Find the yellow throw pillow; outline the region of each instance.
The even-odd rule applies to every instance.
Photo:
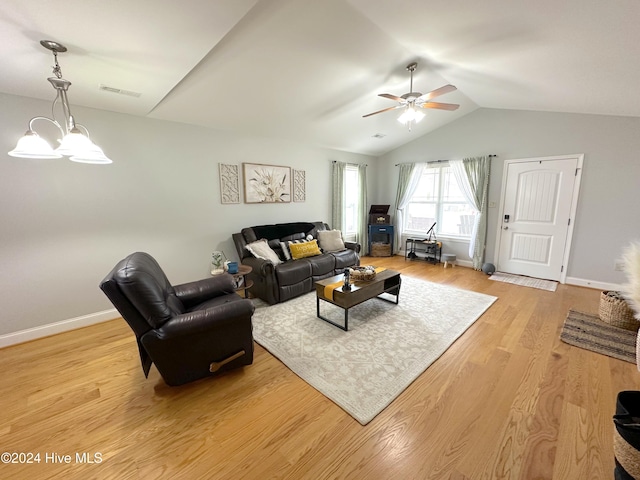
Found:
[[[293,243],[289,245],[291,255],[293,260],[314,256],[321,255],[317,242],[317,240],[313,240],[308,242],[300,243]]]

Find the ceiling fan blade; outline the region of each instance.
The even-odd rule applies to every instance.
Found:
[[[441,95],[455,91],[457,89],[454,85],[449,84],[434,90],[419,97],[416,101],[420,101],[425,102],[429,100],[437,97]]]
[[[425,108],[431,108],[436,109],[447,110],[451,111],[456,110],[459,108],[459,104],[440,103],[436,102],[426,102],[422,104],[421,103],[420,107]]]
[[[363,118],[371,116],[377,114],[385,112],[391,110],[403,107],[403,105],[397,105],[399,106],[394,106],[383,109],[369,114],[363,115]]]
[[[384,97],[386,98],[400,102],[403,102],[405,99],[402,98],[391,94],[379,94],[378,96]]]

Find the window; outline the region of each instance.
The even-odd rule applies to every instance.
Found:
[[[345,232],[342,233],[351,237],[356,235],[358,230],[358,213],[360,212],[359,203],[359,171],[357,166],[351,165],[347,165],[345,171],[344,177],[345,197]]]
[[[477,212],[465,199],[458,186],[451,168],[447,166],[440,166],[433,168],[426,168],[421,177],[417,188],[406,209],[404,232],[412,234],[425,234],[436,221],[435,231],[439,235],[467,238],[471,236],[474,222]]]

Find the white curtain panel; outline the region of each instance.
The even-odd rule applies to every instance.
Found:
[[[473,268],[477,270],[481,269],[483,263],[486,237],[487,221],[488,195],[488,188],[490,172],[490,157],[486,156],[466,158],[462,160],[453,160],[449,162],[459,187],[468,203],[474,207],[478,213],[476,216],[470,241],[469,248],[469,255],[473,261]]]
[[[345,195],[344,180],[346,167],[346,163],[334,161],[332,165],[332,228],[345,232],[345,226],[344,209],[345,203]]]
[[[357,241],[361,244],[362,252],[369,253],[367,250],[368,244],[367,240],[368,230],[368,224],[367,189],[366,164],[362,164],[358,166],[359,182],[359,214],[357,218],[358,223],[357,228]]]
[[[415,192],[425,168],[426,164],[422,163],[412,164],[414,163],[399,164],[399,174],[396,201],[395,228],[395,253],[400,250],[401,246],[405,212],[407,206]]]

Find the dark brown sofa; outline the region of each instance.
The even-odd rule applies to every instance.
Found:
[[[249,292],[254,296],[260,298],[271,304],[280,303],[313,290],[316,281],[341,273],[348,267],[359,265],[360,243],[345,242],[346,250],[293,260],[289,260],[274,266],[272,262],[255,257],[246,249],[246,245],[265,238],[281,260],[285,259],[280,242],[305,239],[309,234],[316,239],[318,230],[330,230],[329,226],[322,222],[294,222],[280,224],[256,226],[242,229],[241,233],[236,233],[232,235],[241,263],[252,267],[252,272],[246,277],[254,283]]]

